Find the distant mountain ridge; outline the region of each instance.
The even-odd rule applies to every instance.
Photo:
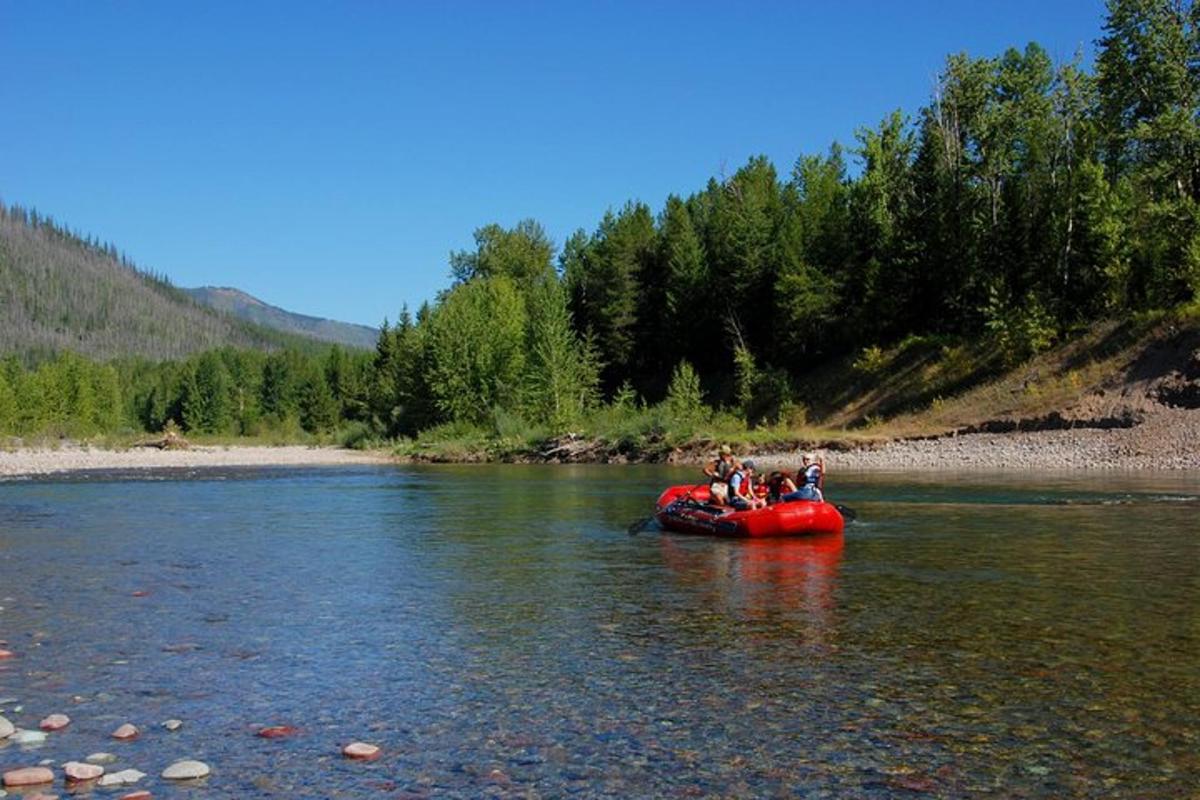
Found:
[[[284,332],[301,335],[327,342],[358,348],[369,349],[375,347],[380,331],[371,327],[292,312],[267,303],[241,290],[230,287],[203,286],[181,290],[201,304],[250,322]]]
[[[33,361],[69,350],[99,360],[137,356],[153,360],[180,359],[198,352],[223,346],[269,350],[286,347],[313,348],[323,345],[310,337],[286,333],[219,312],[200,303],[174,286],[164,277],[138,268],[113,246],[78,234],[34,210],[0,204],[0,356],[13,355]]]

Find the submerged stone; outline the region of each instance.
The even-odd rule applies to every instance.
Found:
[[[270,739],[283,738],[295,735],[299,733],[299,729],[294,726],[275,726],[262,728],[257,732],[257,736]]]
[[[343,755],[349,758],[357,760],[371,760],[377,758],[381,749],[377,746],[360,742],[355,742],[348,745],[343,748]]]
[[[131,740],[137,738],[140,734],[139,728],[131,724],[127,723],[120,726],[112,732],[111,737],[120,740]]]
[[[18,787],[39,785],[45,783],[52,783],[54,779],[54,773],[47,767],[28,767],[15,769],[3,773],[3,785],[7,787]]]
[[[147,775],[135,769],[127,769],[121,771],[104,775],[100,780],[99,785],[103,787],[129,785],[135,784]]]
[[[162,774],[163,778],[171,780],[185,780],[203,778],[210,774],[210,769],[208,765],[202,762],[194,760],[181,760],[167,767]]]
[[[43,731],[52,732],[60,730],[68,726],[71,721],[67,715],[63,714],[51,714],[42,720],[39,726]]]
[[[68,762],[63,765],[63,770],[66,777],[69,781],[77,781],[79,782],[93,780],[102,776],[105,772],[104,767],[93,764],[77,762]]]
[[[16,732],[15,726],[8,720],[2,716],[0,716],[0,739],[4,739],[7,738]]]
[[[169,719],[160,724],[163,728],[170,732],[174,732],[183,727],[183,721],[176,719]]]

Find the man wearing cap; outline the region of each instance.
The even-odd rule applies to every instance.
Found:
[[[738,510],[750,510],[766,506],[766,501],[756,496],[753,490],[753,483],[755,471],[755,465],[753,461],[748,459],[736,468],[730,476],[728,482],[730,498],[728,502]]]
[[[735,463],[731,447],[724,444],[720,449],[718,458],[708,463],[702,472],[710,479],[709,487],[711,502],[715,505],[725,505],[728,499],[728,481],[735,468]]]

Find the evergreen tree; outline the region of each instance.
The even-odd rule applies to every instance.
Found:
[[[327,382],[324,373],[316,364],[312,364],[303,379],[299,389],[299,403],[300,423],[306,431],[318,434],[328,432],[334,428],[338,419],[338,407],[336,399]]]
[[[604,367],[602,377],[605,388],[610,391],[633,369],[640,279],[654,269],[657,237],[653,217],[648,207],[640,203],[629,203],[618,213],[607,212],[595,234],[589,239],[578,233],[571,238],[563,254],[564,277],[570,297],[570,311],[578,327],[594,340]]]
[[[183,385],[183,395],[181,403],[183,424],[186,430],[207,433],[225,433],[230,429],[233,421],[232,382],[224,363],[216,351],[210,351],[200,355],[195,361],[185,378]]]
[[[0,366],[0,435],[17,433],[18,428],[16,391],[7,370]]]

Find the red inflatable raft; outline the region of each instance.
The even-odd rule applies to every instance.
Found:
[[[663,528],[676,532],[734,537],[773,537],[812,534],[842,534],[844,526],[843,516],[834,505],[827,502],[801,500],[774,504],[761,509],[742,511],[709,505],[709,491],[707,485],[695,486],[682,485],[668,488],[658,497],[656,517]]]

